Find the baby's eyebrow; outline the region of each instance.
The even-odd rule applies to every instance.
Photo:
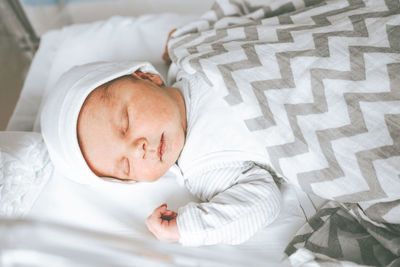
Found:
[[[114,95],[113,91],[111,89],[112,82],[108,82],[100,86],[101,91],[100,98],[101,100],[105,102],[109,102],[113,99]]]

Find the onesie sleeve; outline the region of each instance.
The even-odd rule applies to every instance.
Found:
[[[226,166],[222,166],[205,172],[197,176],[187,180],[186,185],[191,192],[202,200],[202,203],[196,203],[192,202],[183,207],[178,210],[178,214],[177,221],[180,234],[180,241],[183,245],[192,246],[209,245],[221,243],[226,244],[238,244],[247,240],[260,229],[275,220],[279,213],[281,204],[281,199],[280,192],[271,174],[265,169],[252,162],[235,162]]]

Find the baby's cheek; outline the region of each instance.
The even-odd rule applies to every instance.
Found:
[[[139,173],[143,174],[139,177],[142,177],[143,181],[149,182],[153,182],[157,180],[163,176],[169,168],[164,165],[166,164],[162,164],[158,162],[157,163],[151,162],[147,162],[142,168]]]

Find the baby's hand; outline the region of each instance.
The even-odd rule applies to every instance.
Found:
[[[163,52],[162,59],[167,63],[165,64],[170,65],[171,63],[171,61],[168,50],[168,43],[170,39],[172,34],[177,30],[175,29],[174,29],[169,33],[165,47],[164,54]]]
[[[159,240],[167,242],[178,242],[180,237],[177,225],[176,219],[178,215],[176,212],[167,209],[167,205],[164,204],[159,207],[155,209],[151,215],[146,219],[146,224],[148,228]]]

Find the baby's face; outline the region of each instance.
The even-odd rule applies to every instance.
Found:
[[[159,178],[176,162],[183,148],[185,139],[186,123],[185,107],[183,97],[177,88],[167,87],[161,87],[149,80],[140,79],[135,81],[127,78],[113,82],[107,89],[100,87],[94,90],[88,97],[79,115],[77,131],[81,149],[87,163],[94,173],[99,176],[116,178],[122,180],[151,182]]]

